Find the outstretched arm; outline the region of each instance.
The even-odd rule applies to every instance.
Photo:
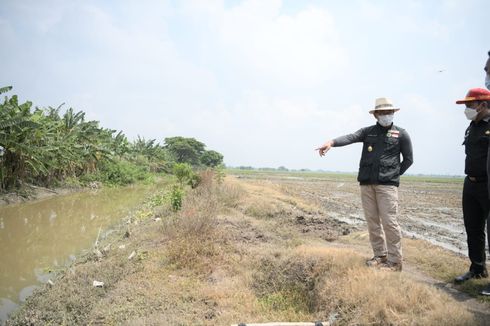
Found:
[[[346,135],[336,138],[332,140],[328,140],[325,144],[315,150],[319,151],[320,156],[324,156],[328,151],[332,147],[339,147],[351,144],[357,142],[362,142],[364,139],[365,132],[366,128],[362,128],[354,133]]]

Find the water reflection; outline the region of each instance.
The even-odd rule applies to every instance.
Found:
[[[143,186],[120,189],[106,189],[96,192],[85,192],[56,197],[41,201],[9,206],[0,207],[0,325],[6,318],[7,314],[29,295],[41,283],[49,281],[51,270],[63,266],[66,262],[74,259],[74,255],[82,249],[91,247],[100,228],[106,228],[120,218],[127,215],[128,211],[139,204],[151,189]]]

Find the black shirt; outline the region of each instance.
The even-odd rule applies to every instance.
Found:
[[[487,162],[490,134],[490,121],[488,118],[477,122],[471,122],[465,133],[465,138],[463,144],[465,147],[466,160],[465,158],[465,174],[474,177],[487,178]]]
[[[347,145],[358,142],[363,142],[363,148],[360,163],[358,179],[361,185],[374,184],[399,186],[399,176],[403,174],[413,164],[413,157],[411,141],[409,136],[406,130],[394,125],[387,127],[383,127],[379,123],[369,127],[362,128],[354,133],[339,137],[334,139],[334,147],[338,147]],[[400,162],[400,154],[401,154],[404,160]]]

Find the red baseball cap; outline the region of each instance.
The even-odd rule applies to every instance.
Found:
[[[486,89],[480,88],[471,88],[466,95],[465,99],[456,101],[456,104],[463,104],[468,102],[477,101],[485,101],[490,100],[490,91]]]

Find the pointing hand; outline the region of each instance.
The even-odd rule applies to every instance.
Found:
[[[322,156],[324,156],[330,149],[334,144],[333,140],[330,140],[325,143],[325,144],[320,147],[315,149],[319,151],[319,155]]]

